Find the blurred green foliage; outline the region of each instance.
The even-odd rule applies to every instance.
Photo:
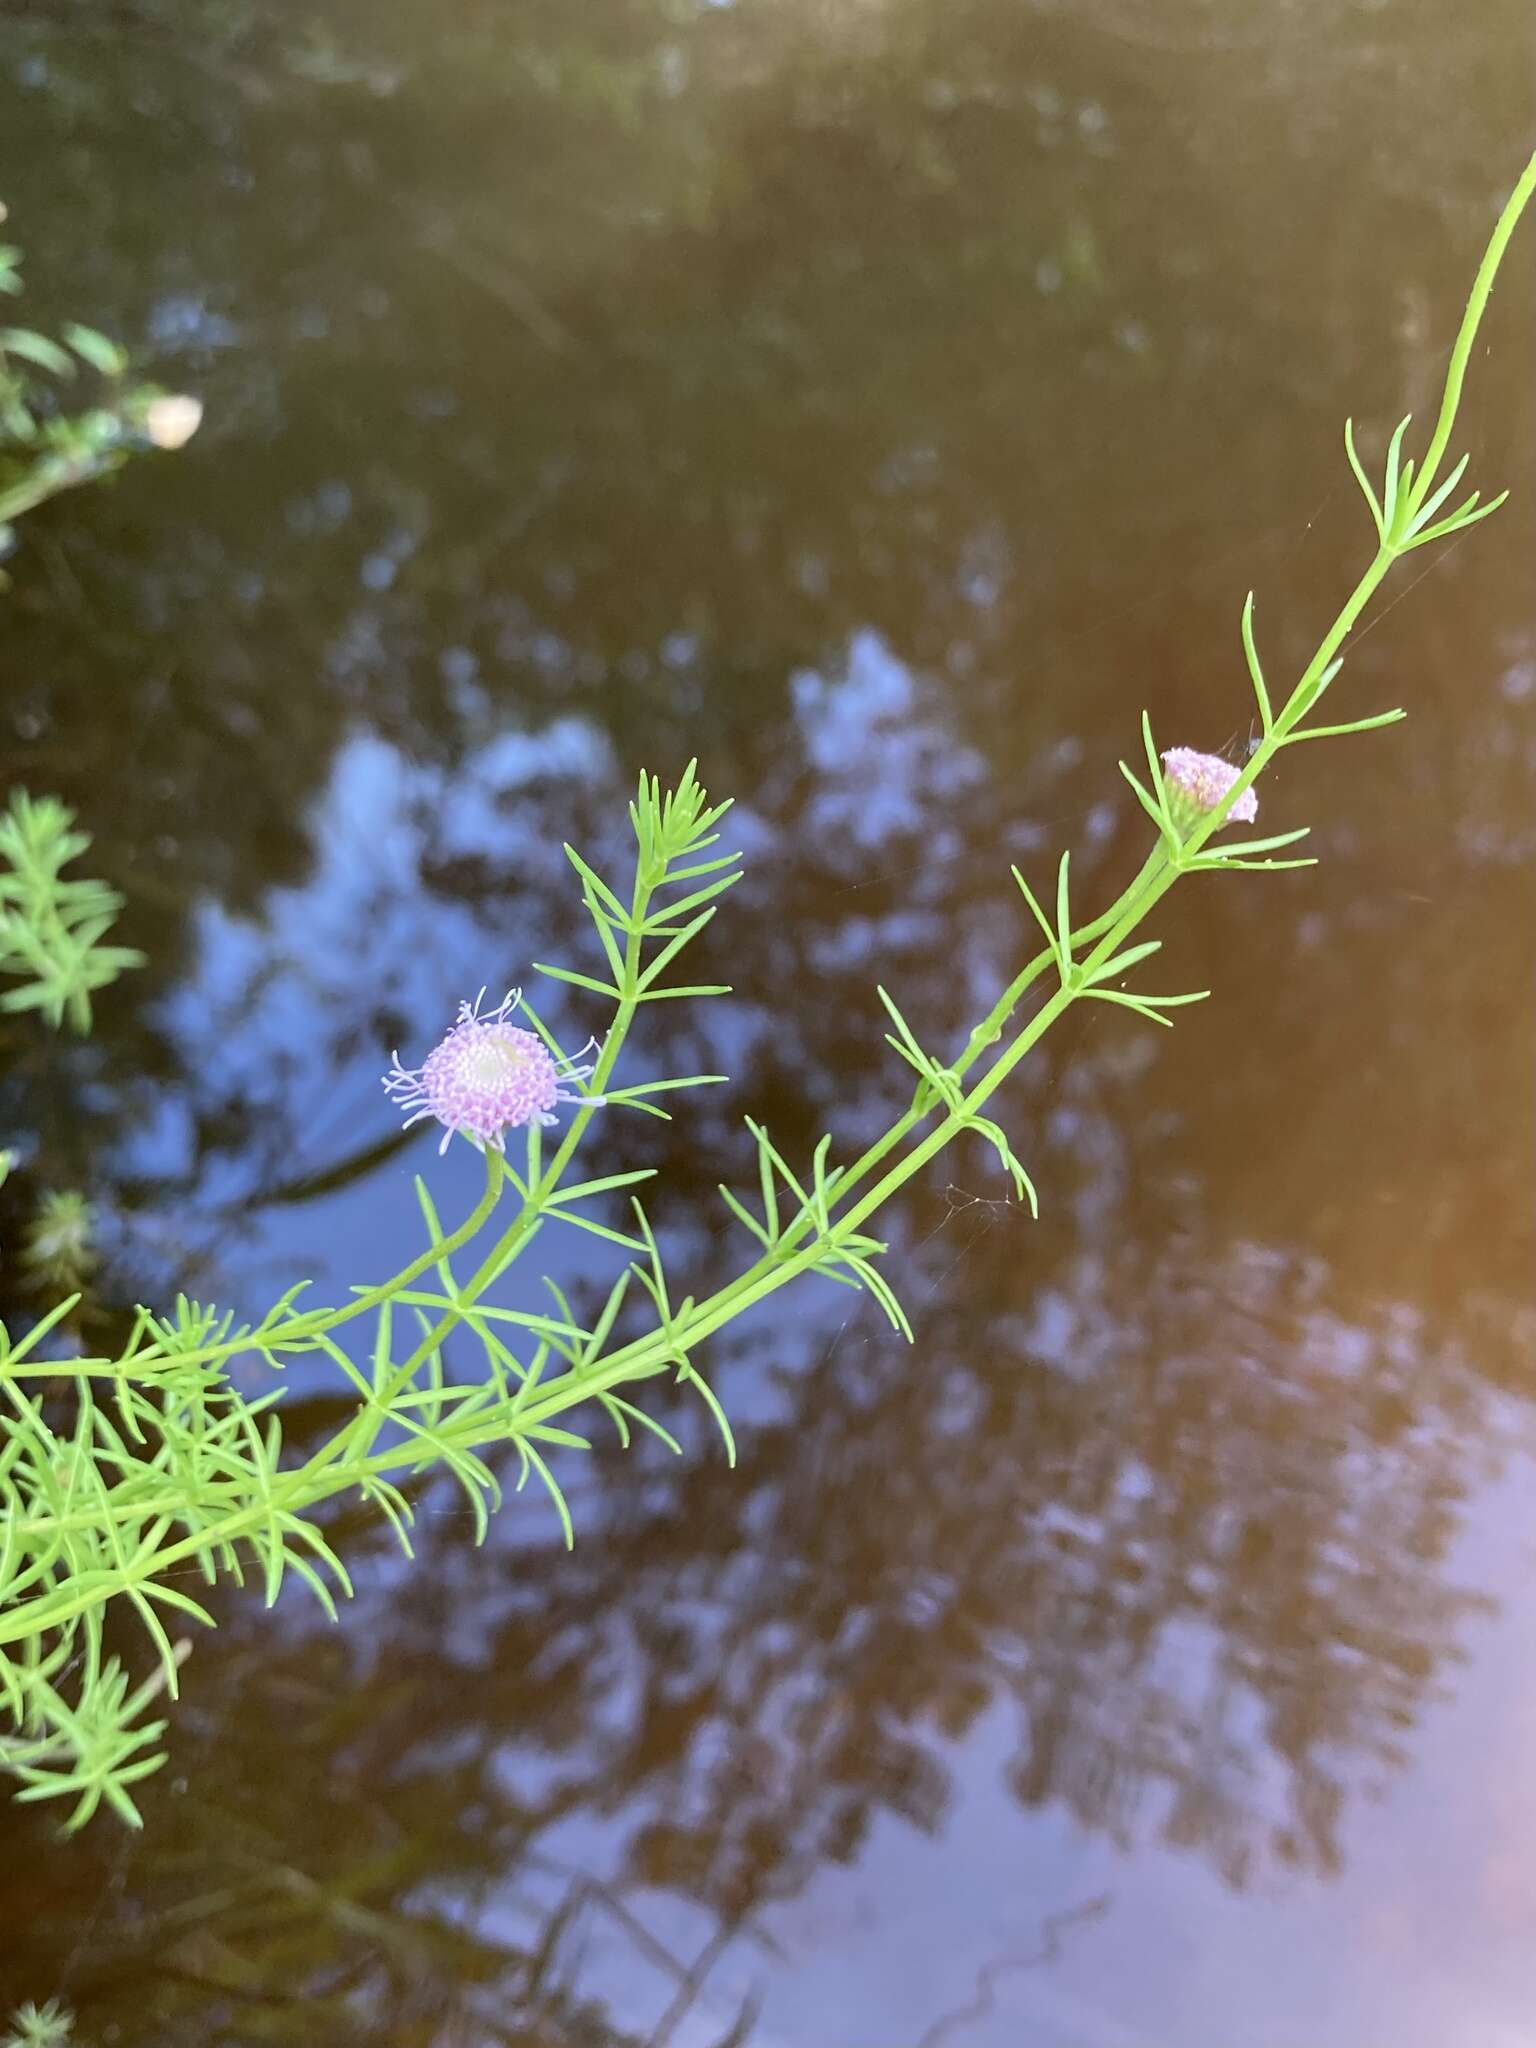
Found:
[[[120,894],[102,881],[64,876],[62,870],[90,846],[90,835],[76,829],[70,808],[52,798],[35,798],[16,790],[0,820],[0,972],[20,982],[0,995],[0,1010],[38,1009],[56,1029],[67,1021],[77,1033],[90,1030],[91,994],[143,959],[135,949],[102,943],[123,903]]]
[[[163,392],[155,385],[131,377],[128,351],[96,329],[71,320],[62,326],[60,340],[21,325],[0,327],[0,556],[10,548],[14,520],[62,491],[100,477],[119,467],[136,447],[178,447],[195,429],[201,413],[196,401]],[[0,243],[0,294],[15,296],[22,291],[19,248]],[[95,385],[77,383],[83,371]]]
[[[72,2019],[67,2010],[53,1999],[40,2007],[29,2001],[18,2009],[12,2016],[11,2028],[0,2048],[66,2048],[73,2038]]]

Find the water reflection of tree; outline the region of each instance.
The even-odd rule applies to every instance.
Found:
[[[742,1937],[827,1861],[852,1860],[881,1811],[936,1830],[949,1800],[948,1749],[990,1712],[1014,1721],[1010,1790],[1026,1806],[1064,1803],[1082,1825],[1131,1843],[1149,1832],[1214,1860],[1234,1884],[1274,1856],[1316,1870],[1337,1865],[1346,1795],[1393,1764],[1454,1654],[1469,1598],[1444,1582],[1444,1556],[1477,1449],[1480,1397],[1453,1344],[1387,1305],[1347,1323],[1332,1309],[1322,1271],[1180,1233],[1138,1247],[1044,1239],[1040,1286],[1020,1298],[1016,1216],[975,1235],[960,1277],[930,1308],[916,1359],[859,1320],[829,1351],[825,1332],[749,1343],[781,1387],[781,1412],[745,1432],[741,1468],[603,1458],[582,1502],[584,1540],[571,1557],[526,1516],[507,1519],[486,1552],[466,1549],[460,1520],[424,1517],[427,1551],[414,1571],[375,1578],[340,1636],[237,1609],[195,1656],[168,1784],[157,1787],[142,1849],[97,1841],[56,1858],[24,1853],[34,1945],[67,1954],[83,2011],[154,2011],[165,2042],[207,2040],[207,1999],[223,1985],[233,2038],[305,2039],[307,1987],[334,1998],[341,2039],[449,2041],[489,2012],[484,2038],[582,2040],[593,1993],[575,1968],[564,2008],[544,2004],[575,1905],[547,1868],[563,1821],[605,1816],[604,1863],[584,1875],[640,1921],[659,1890],[695,1901],[721,1940]],[[82,1884],[80,1860],[125,1858],[117,1884]],[[929,1247],[935,1268],[953,1256],[944,1232]]]
[[[1086,707],[1150,664],[1180,663],[1198,632],[1230,647],[1229,591],[1187,599],[1188,565],[1215,521],[1249,562],[1271,527],[1219,473],[1284,476],[1296,377],[1354,373],[1381,325],[1376,302],[1297,285],[1327,216],[1340,273],[1359,270],[1369,217],[1287,191],[1297,249],[1240,217],[1246,182],[1260,219],[1274,195],[1243,157],[1207,163],[1208,130],[1155,129],[1162,183],[1130,189],[1123,160],[1152,149],[1144,85],[1117,47],[994,0],[961,8],[914,3],[867,12],[859,36],[799,38],[741,12],[630,7],[461,8],[447,42],[412,9],[323,9],[310,35],[259,8],[194,16],[141,6],[142,33],[107,47],[71,9],[27,26],[54,93],[10,87],[21,186],[10,198],[57,238],[38,260],[89,278],[101,318],[150,331],[208,382],[213,415],[204,454],[149,488],[49,514],[10,612],[30,775],[85,791],[149,904],[173,891],[154,937],[168,958],[185,872],[236,904],[302,867],[301,812],[347,723],[360,714],[419,754],[452,753],[458,719],[442,656],[466,660],[497,711],[537,723],[576,702],[597,712],[623,760],[704,751],[737,786],[756,788],[774,756],[767,715],[797,668],[834,662],[851,633],[873,622],[904,661],[951,674],[962,719],[1015,771],[1034,755],[1063,674]],[[1443,220],[1415,220],[1414,252],[1441,246],[1488,195],[1487,137],[1470,125],[1418,122],[1405,98],[1406,133],[1445,157],[1422,187],[1446,194]],[[477,251],[553,308],[572,346],[557,349],[441,256]],[[1348,182],[1354,131],[1309,121],[1294,173],[1330,193]],[[1285,95],[1261,67],[1224,78],[1220,121],[1289,119]],[[107,667],[150,773],[114,776],[113,722],[94,717]],[[1128,589],[1180,594],[1077,646],[1071,638]],[[142,105],[158,110],[160,145],[123,177],[102,171],[139,139]],[[186,214],[189,177],[264,197]],[[326,38],[363,44],[356,78],[313,57]],[[92,151],[50,150],[51,125],[90,119]],[[1124,481],[1130,449],[1160,495],[1156,521]],[[1396,30],[1413,52],[1431,17],[1422,0]],[[75,249],[45,194],[67,179]],[[1500,40],[1486,10],[1465,62]],[[1245,353],[1222,345],[1257,326],[1273,343]],[[689,80],[668,99],[669,51]],[[370,87],[375,57],[399,87]],[[1072,403],[1054,398],[1070,360]]]

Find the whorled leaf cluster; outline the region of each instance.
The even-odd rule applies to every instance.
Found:
[[[52,797],[36,798],[17,790],[0,816],[0,975],[9,986],[0,986],[0,1011],[39,1010],[56,1029],[67,1021],[78,1033],[90,1030],[91,995],[143,960],[137,950],[104,943],[123,904],[119,893],[103,881],[64,875],[63,870],[90,847],[90,835],[76,828],[71,809]]]

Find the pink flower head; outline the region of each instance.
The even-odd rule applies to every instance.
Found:
[[[1188,814],[1178,821],[1185,831],[1223,803],[1240,773],[1238,768],[1220,756],[1182,747],[1166,750],[1161,756],[1177,809]],[[1257,815],[1257,798],[1251,787],[1239,796],[1223,822],[1252,822]]]
[[[602,1099],[563,1085],[587,1080],[593,1068],[552,1054],[541,1038],[506,1021],[521,999],[520,991],[512,991],[497,1009],[482,1016],[483,988],[473,1005],[461,1002],[456,1023],[417,1071],[403,1068],[396,1053],[382,1084],[406,1115],[405,1128],[428,1116],[445,1126],[440,1154],[457,1131],[481,1149],[504,1150],[504,1132],[535,1121],[547,1127],[556,1123],[555,1106],[563,1102],[599,1103]]]

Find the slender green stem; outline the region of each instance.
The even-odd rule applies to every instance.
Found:
[[[1533,155],[1502,208],[1476,276],[1451,355],[1437,421],[1420,470],[1411,489],[1410,502],[1415,510],[1427,499],[1453,431],[1471,351],[1499,269],[1518,220],[1536,191],[1536,151]]]
[[[1272,760],[1395,559],[1397,550],[1383,545],[1350,592],[1276,720],[1235,781],[1223,806],[1197,823],[1183,843],[1177,863],[1159,846],[1112,909],[1083,929],[1082,935],[1097,934],[1097,943],[1081,965],[1084,977],[1116,955],[1221,824],[1237,799]],[[1082,989],[1055,993],[992,1065],[981,1082],[859,1200],[837,1212],[833,1229],[850,1232],[869,1219],[968,1124],[971,1119]],[[518,1414],[519,1427],[535,1427],[617,1385],[664,1369],[671,1351],[657,1333],[634,1340],[591,1367],[559,1376]],[[714,1296],[699,1304],[676,1335],[690,1347],[814,1266],[827,1247],[818,1239],[788,1258],[782,1256],[791,1234],[788,1230],[777,1247]],[[999,1034],[1000,1027],[1052,956],[1042,952],[1012,983],[954,1070],[963,1074]],[[913,1107],[857,1161],[836,1188],[840,1206],[855,1184],[904,1140],[929,1111]],[[809,1233],[810,1221],[802,1216],[797,1228]]]
[[[74,459],[59,458],[38,464],[23,481],[0,494],[0,525],[6,525],[62,492],[89,482],[102,473],[106,467],[91,456]]]

